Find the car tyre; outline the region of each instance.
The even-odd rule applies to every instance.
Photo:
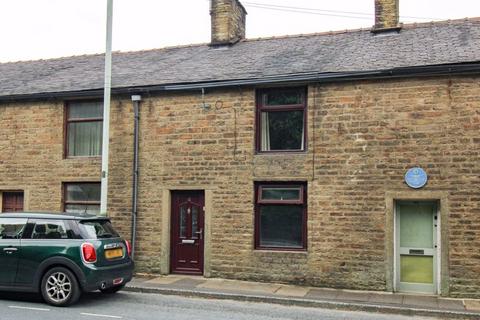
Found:
[[[105,294],[112,294],[116,293],[121,290],[126,286],[124,285],[119,285],[121,286],[116,286],[104,289],[100,289],[101,292]]]
[[[69,270],[63,267],[56,267],[47,271],[42,278],[41,287],[41,293],[44,300],[49,304],[55,306],[62,307],[70,305],[74,303],[79,299],[81,292],[78,282],[74,274]]]

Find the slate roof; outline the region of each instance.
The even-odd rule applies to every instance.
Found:
[[[476,18],[421,24],[405,25],[399,33],[372,34],[369,29],[283,37],[245,40],[230,47],[213,48],[206,44],[167,48],[135,52],[118,52],[113,55],[112,87],[117,88],[172,84],[178,84],[239,79],[260,79],[265,77],[316,72],[320,73],[380,70],[404,67],[436,65],[480,61],[480,18]],[[0,64],[0,96],[23,95],[50,92],[66,92],[99,89],[103,88],[103,71],[104,65],[103,54],[44,60]]]

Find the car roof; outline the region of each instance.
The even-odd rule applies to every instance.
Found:
[[[64,213],[44,212],[13,212],[11,213],[1,213],[0,218],[21,218],[44,219],[54,219],[77,220],[84,220],[101,219],[106,220],[104,219],[109,219],[108,217],[98,216],[86,214],[68,213],[62,212]]]

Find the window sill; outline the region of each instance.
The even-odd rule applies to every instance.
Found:
[[[88,159],[95,160],[100,160],[103,158],[100,156],[67,156],[69,157],[65,157],[64,160],[90,160]]]
[[[261,151],[256,151],[255,155],[258,156],[277,156],[296,155],[304,155],[308,154],[307,150],[303,150],[305,151],[273,151],[269,152]]]
[[[297,249],[299,250],[291,249],[254,249],[253,251],[254,253],[263,254],[271,253],[274,254],[293,254],[308,255],[308,250],[306,249]]]

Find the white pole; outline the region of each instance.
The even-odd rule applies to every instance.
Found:
[[[112,49],[112,32],[113,0],[107,0],[107,13],[106,36],[105,72],[104,99],[103,128],[102,155],[102,166],[101,189],[101,197],[100,216],[107,216],[107,205],[108,183],[108,172],[109,150],[109,136],[110,114],[111,79]]]

